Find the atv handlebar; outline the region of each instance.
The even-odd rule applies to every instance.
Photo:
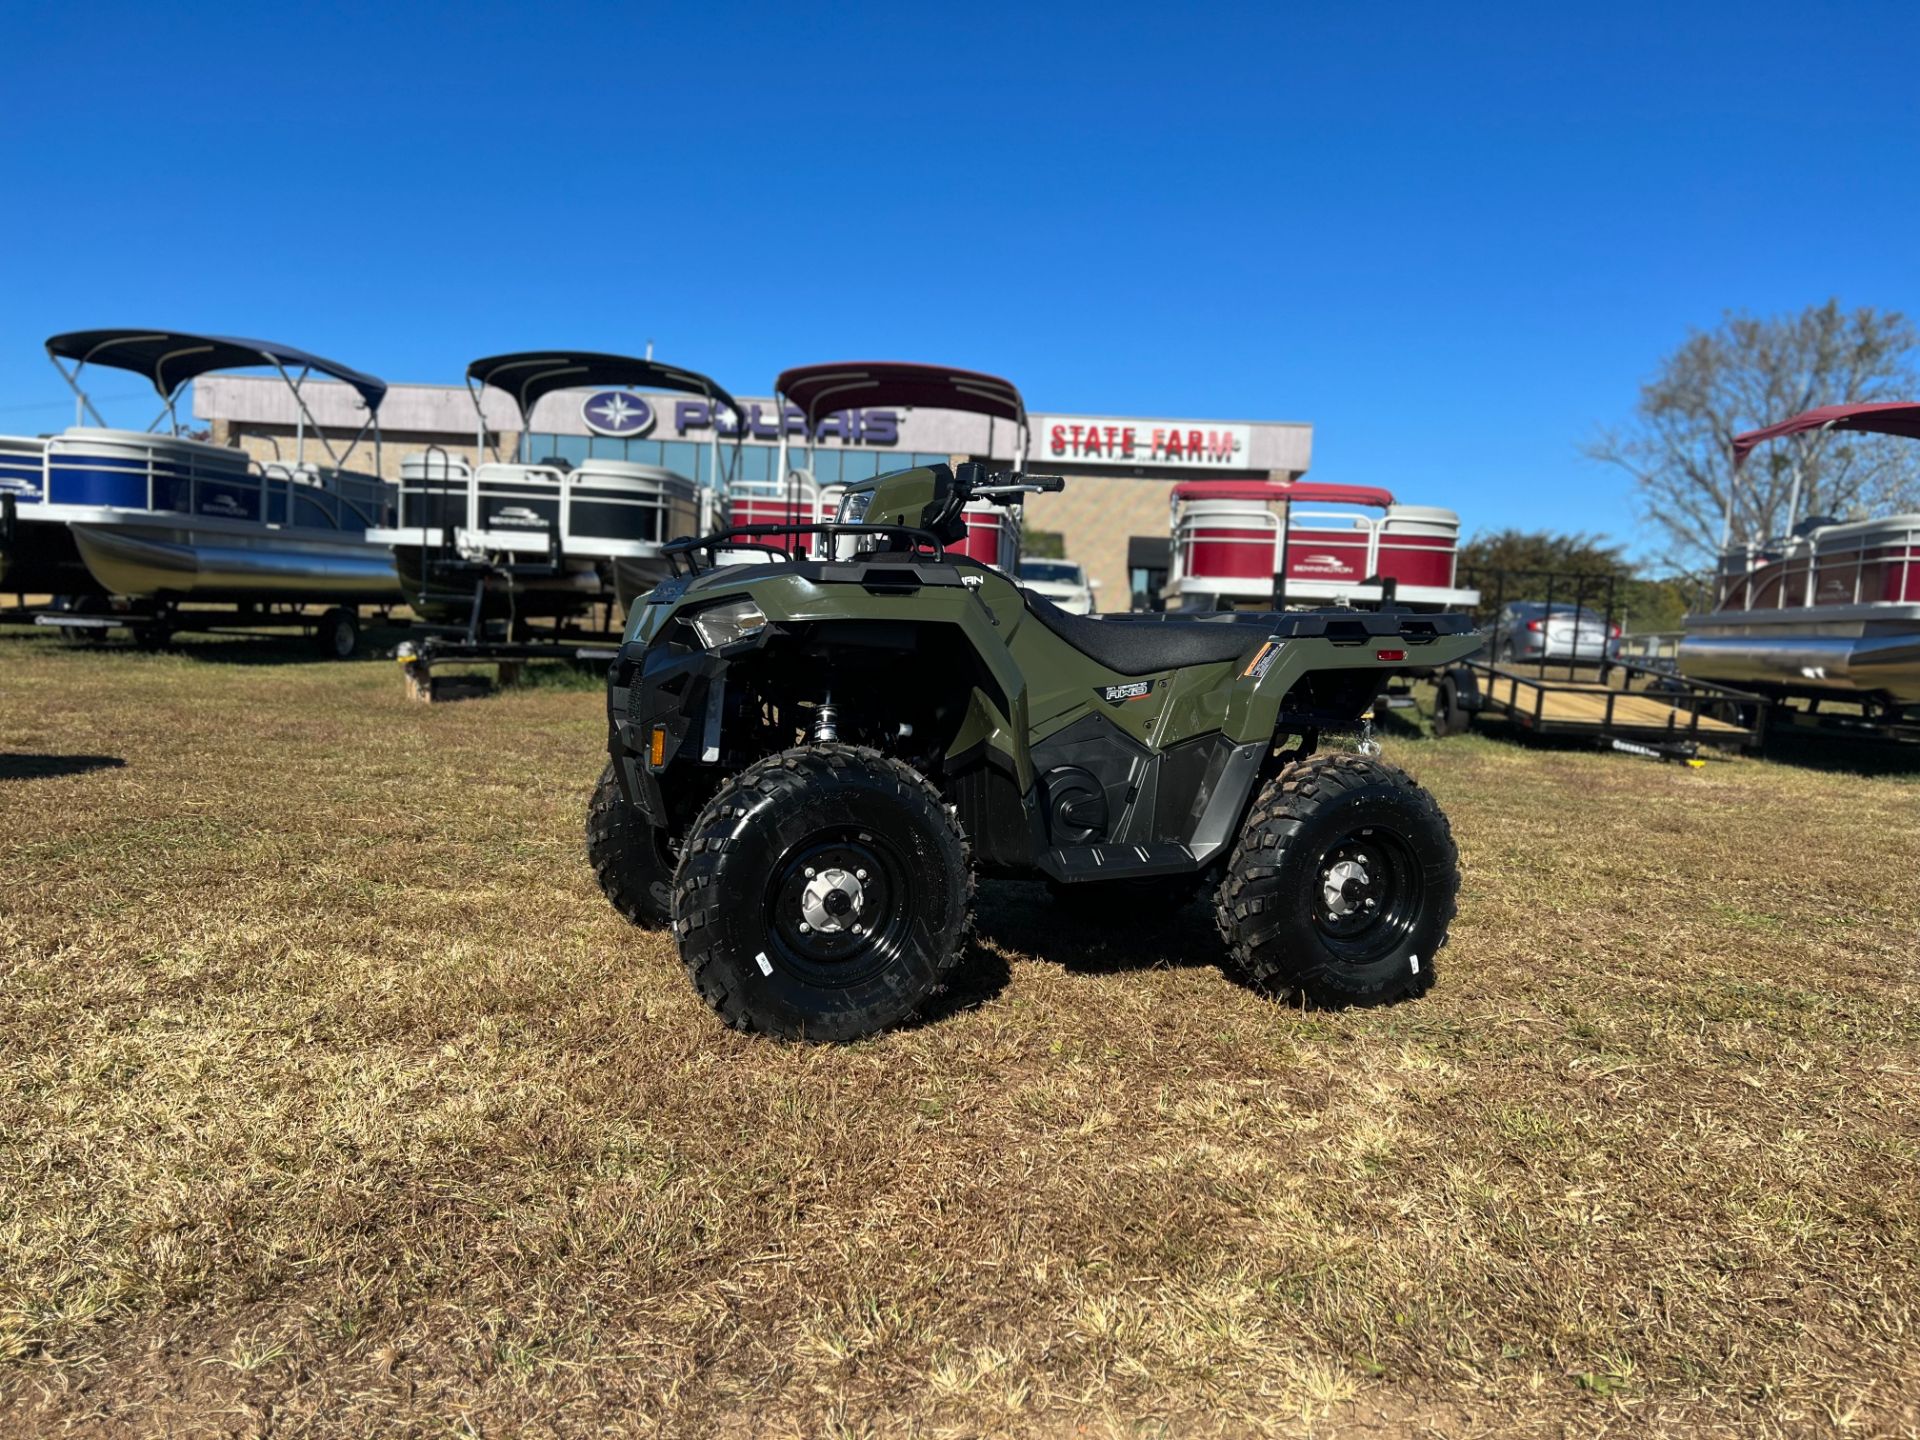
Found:
[[[990,474],[987,484],[966,486],[964,498],[995,499],[1004,496],[1059,492],[1064,489],[1064,477],[1028,474],[1023,472],[1009,471]]]

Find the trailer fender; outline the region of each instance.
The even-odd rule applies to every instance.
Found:
[[[1469,714],[1477,714],[1484,709],[1485,699],[1479,683],[1477,672],[1468,666],[1456,665],[1449,668],[1442,673],[1442,681],[1451,685],[1459,709]]]

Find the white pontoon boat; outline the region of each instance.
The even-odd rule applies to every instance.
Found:
[[[1890,721],[1920,707],[1920,512],[1867,520],[1838,521],[1814,516],[1790,525],[1790,535],[1757,543],[1730,543],[1721,557],[1711,609],[1686,616],[1677,663],[1682,674],[1803,701],[1851,699]],[[1735,475],[1754,447],[1772,439],[1839,429],[1920,438],[1920,402],[1825,406],[1734,439]]]
[[[599,457],[572,464],[536,461],[526,454],[525,431],[541,398],[566,390],[603,390],[664,390],[701,395],[717,406],[735,410],[733,399],[708,377],[648,359],[571,351],[538,351],[490,357],[469,365],[466,378],[478,419],[477,454],[494,453],[495,459],[476,465],[438,449],[405,458],[398,519],[372,536],[392,548],[408,599],[425,614],[476,622],[487,617],[568,617],[616,603],[623,606],[667,575],[660,545],[701,528],[700,498],[695,481],[666,468]],[[481,395],[489,385],[511,397],[522,419],[522,438],[514,459],[502,459],[487,430]]]

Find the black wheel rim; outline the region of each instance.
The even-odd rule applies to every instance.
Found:
[[[1342,962],[1353,965],[1373,964],[1397,953],[1415,928],[1424,892],[1424,877],[1407,839],[1383,827],[1373,826],[1350,832],[1324,851],[1314,871],[1311,897],[1316,927],[1329,951]]]
[[[769,963],[810,985],[835,988],[856,985],[886,969],[901,955],[911,926],[911,871],[904,855],[891,842],[869,830],[847,827],[816,832],[788,849],[771,870],[764,904]]]

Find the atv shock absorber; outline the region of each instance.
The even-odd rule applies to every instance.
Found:
[[[810,738],[813,744],[830,744],[838,742],[837,711],[829,691],[815,708]]]

